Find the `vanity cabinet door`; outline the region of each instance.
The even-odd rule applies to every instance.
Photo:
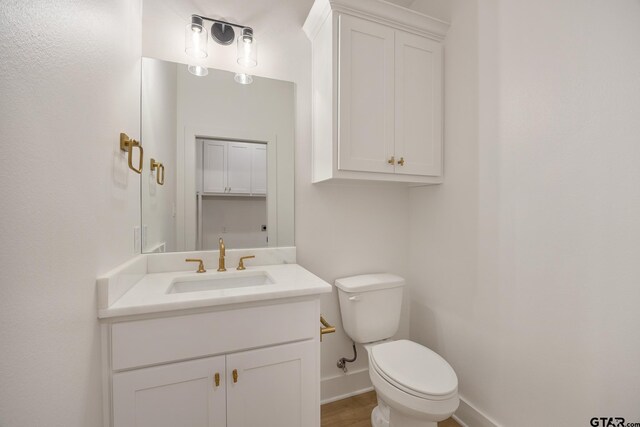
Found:
[[[225,356],[215,357],[118,373],[113,375],[113,427],[174,427],[179,426],[202,427],[226,427],[225,388]],[[219,376],[219,382],[216,386],[216,372]]]
[[[317,346],[312,340],[227,355],[227,427],[318,427],[320,419],[318,400],[318,377],[316,356]],[[237,375],[234,381],[234,370]]]

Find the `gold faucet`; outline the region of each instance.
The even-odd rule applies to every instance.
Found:
[[[217,270],[218,272],[222,272],[226,271],[225,262],[225,247],[224,242],[222,238],[219,238],[219,266]]]
[[[246,259],[250,259],[255,258],[255,255],[251,255],[249,256],[245,256],[240,258],[238,266],[236,269],[237,270],[245,270],[246,268],[244,265],[244,260]]]
[[[204,264],[202,259],[194,259],[188,258],[184,260],[187,262],[198,262],[199,264],[198,268],[197,273],[205,273],[206,271],[205,267],[204,269]]]

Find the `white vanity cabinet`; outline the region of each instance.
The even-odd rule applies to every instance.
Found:
[[[229,195],[262,196],[266,195],[266,186],[267,160],[265,144],[229,141],[207,140],[202,140],[202,190],[204,194],[217,195]]]
[[[442,182],[443,142],[443,52],[442,43],[448,27],[446,23],[386,2],[357,0],[316,0],[304,25],[304,29],[312,44],[313,106],[312,110],[313,182],[335,179],[351,179],[389,181],[430,184]]]
[[[110,411],[104,425],[116,427],[172,427],[176,426],[211,427],[295,427],[320,426],[319,353],[319,299],[298,298],[290,300],[169,316],[137,319],[113,320],[103,324],[103,332],[107,345],[105,373],[111,399],[106,405]]]

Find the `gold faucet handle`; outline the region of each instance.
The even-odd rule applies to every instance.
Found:
[[[244,265],[244,260],[247,259],[255,258],[255,255],[250,255],[252,256],[245,256],[240,258],[237,270],[245,270],[246,268]]]
[[[198,262],[199,264],[198,268],[197,273],[202,273],[206,272],[203,261],[202,259],[196,259],[188,258],[184,260],[187,262]]]

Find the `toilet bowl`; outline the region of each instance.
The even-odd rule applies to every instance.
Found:
[[[369,375],[378,397],[378,406],[372,414],[372,427],[421,427],[436,426],[437,422],[449,418],[455,411],[459,404],[457,389],[457,376],[448,363],[433,351],[412,341],[400,340],[365,345],[369,358]]]
[[[371,414],[372,427],[436,427],[438,422],[451,416],[459,405],[457,376],[449,364],[439,355],[426,347],[408,340],[388,340],[398,331],[404,281],[401,277],[389,274],[369,274],[335,280],[335,284],[339,291],[340,308],[345,332],[357,343],[363,344],[368,354],[370,379],[377,394],[378,404]]]

